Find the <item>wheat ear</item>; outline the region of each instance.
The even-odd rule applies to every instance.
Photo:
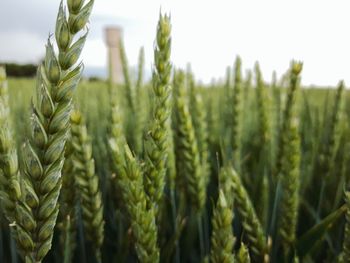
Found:
[[[140,165],[137,160],[133,157],[124,137],[120,111],[115,101],[112,101],[111,137],[109,141],[110,152],[113,159],[113,166],[116,176],[114,181],[121,192],[124,205],[123,205],[130,219],[132,232],[135,240],[135,249],[140,262],[159,262],[159,250],[157,244],[157,229],[155,219],[155,213],[153,208],[147,210],[147,200],[143,182],[143,176]]]
[[[251,70],[247,70],[246,73],[246,77],[244,81],[243,88],[243,109],[247,109],[247,107],[249,107],[250,100],[250,96],[252,85],[252,72]],[[245,117],[248,113],[248,111],[244,111],[243,114]]]
[[[282,142],[282,149],[281,164],[279,177],[281,181],[282,190],[281,209],[280,227],[279,230],[281,237],[281,242],[285,253],[289,253],[289,248],[293,245],[295,240],[297,219],[298,215],[299,199],[300,171],[299,173],[300,165],[300,142],[296,117],[294,111],[296,94],[299,83],[299,77],[302,67],[301,63],[293,63],[292,66],[290,76],[290,86],[289,86],[283,122],[283,133],[281,134]]]
[[[0,67],[0,170],[1,168],[0,177],[0,197],[3,209],[4,207],[5,216],[11,224],[15,219],[14,213],[17,201],[20,197],[21,193],[19,181],[19,173],[16,146],[11,131],[9,102],[5,68]]]
[[[119,45],[120,47],[120,58],[121,58],[123,74],[125,87],[126,97],[128,107],[131,113],[133,114],[135,113],[134,96],[134,92],[130,78],[129,67],[124,45],[123,41],[120,41]]]
[[[259,133],[258,131],[261,150],[269,140],[269,121],[268,117],[267,100],[266,88],[262,75],[259,64],[257,63],[255,64],[256,86],[256,98],[258,110],[258,125]]]
[[[136,102],[135,109],[134,133],[134,142],[135,152],[139,154],[142,153],[143,149],[143,131],[145,123],[145,114],[143,109],[144,109],[146,105],[145,104],[143,98],[142,89],[144,70],[144,48],[142,47],[139,52],[138,67],[138,72],[137,81],[135,87],[136,96],[135,101]]]
[[[229,166],[225,166],[220,169],[218,176],[218,182],[219,194],[216,206],[213,211],[212,222],[212,254],[214,253],[215,258],[216,262],[227,262],[218,260],[225,257],[230,263],[234,259],[233,254],[233,247],[235,242],[235,238],[233,232],[232,223],[234,214],[233,213],[233,189],[231,171],[232,168]],[[227,222],[228,217],[230,217],[230,223]]]
[[[161,200],[163,196],[165,182],[167,155],[168,157],[168,147],[169,127],[168,123],[170,115],[170,96],[171,92],[170,79],[171,71],[172,67],[170,62],[171,44],[171,25],[169,16],[160,14],[159,20],[157,28],[156,45],[154,53],[154,58],[155,62],[153,74],[154,111],[149,132],[145,142],[145,150],[147,155],[146,164],[145,180],[144,182],[146,191],[149,201],[149,206],[152,204],[155,208],[156,213],[158,212]]]
[[[345,86],[343,81],[340,81],[337,88],[335,99],[333,107],[328,125],[327,135],[325,139],[327,141],[323,145],[321,156],[322,158],[321,167],[327,179],[331,175],[334,155],[335,154],[337,134],[336,130],[339,122],[341,109],[341,104]]]
[[[346,221],[344,231],[343,247],[341,255],[340,260],[341,263],[350,263],[350,192],[346,190],[345,195],[345,201],[347,206],[347,210],[345,216]]]
[[[223,105],[222,110],[222,115],[223,121],[221,127],[221,134],[222,134],[226,137],[230,128],[232,121],[232,109],[231,105],[232,101],[231,102],[232,94],[232,83],[231,85],[232,79],[231,81],[232,77],[231,67],[227,67],[226,70],[226,77],[224,87],[224,97],[222,100]]]
[[[202,175],[198,146],[191,117],[187,103],[184,85],[184,73],[181,71],[177,71],[174,76],[175,122],[175,135],[176,139],[175,141],[176,157],[177,167],[182,170],[177,171],[178,177],[178,181],[185,189],[188,197],[194,209],[198,212],[202,210],[205,204],[206,198],[205,176]]]
[[[92,146],[90,137],[88,136],[87,129],[84,123],[83,124],[81,113],[77,111],[74,111],[71,116],[71,123],[72,145],[74,150],[73,155],[73,165],[76,176],[76,183],[79,190],[80,208],[81,206],[85,233],[86,232],[88,240],[93,244],[95,255],[98,261],[101,261],[101,248],[104,238],[104,231],[103,208],[101,193],[99,187],[99,179],[95,171],[95,163],[92,154]]]
[[[140,262],[159,262],[159,250],[157,244],[157,229],[155,219],[155,212],[153,208],[147,209],[147,199],[143,184],[143,179],[140,165],[132,155],[128,146],[125,142],[125,139],[121,140],[112,137],[109,142],[110,148],[115,161],[115,166],[117,177],[118,188],[121,189],[125,207],[130,218],[132,233],[135,239],[135,249]]]
[[[33,103],[32,126],[32,133],[31,140],[26,145],[23,156],[24,162],[24,170],[22,179],[23,189],[22,199],[17,207],[16,220],[17,243],[24,257],[26,262],[41,262],[51,247],[51,243],[58,213],[58,201],[61,185],[61,174],[64,158],[64,149],[68,131],[72,97],[81,75],[82,65],[75,66],[85,43],[86,34],[76,40],[74,36],[86,26],[94,1],[90,0],[85,6],[83,0],[68,0],[69,19],[67,20],[65,11],[61,2],[57,18],[55,35],[59,53],[57,60],[52,43],[49,38],[46,48],[45,62],[39,66],[36,91],[38,99]]]
[[[239,215],[244,230],[244,234],[247,241],[247,244],[255,259],[259,261],[260,260],[262,261],[266,256],[267,251],[266,240],[263,229],[259,220],[257,216],[251,200],[238,175],[232,168],[231,170],[231,174],[234,200],[235,206]]]
[[[234,262],[233,248],[235,240],[233,234],[232,225],[233,215],[233,211],[226,201],[224,192],[220,189],[219,194],[216,206],[213,212],[212,221],[211,251],[210,256],[211,262],[215,263],[228,262]]]
[[[236,259],[237,263],[249,263],[251,262],[250,258],[249,251],[246,245],[242,242],[238,252],[236,256]]]
[[[203,176],[205,177],[205,185],[209,184],[210,178],[209,153],[208,144],[208,132],[207,115],[202,96],[200,89],[196,87],[194,77],[191,72],[187,72],[187,76],[189,88],[189,108],[193,122],[193,125],[195,129],[195,134],[197,139],[198,145],[198,149],[200,154],[200,158],[202,169]]]
[[[292,68],[290,79],[290,83],[285,106],[283,113],[283,117],[282,122],[279,139],[278,146],[278,152],[277,157],[275,174],[278,176],[281,170],[282,165],[282,161],[284,154],[284,147],[285,143],[287,140],[285,136],[290,125],[293,112],[293,106],[295,103],[295,98],[296,90],[299,84],[299,74],[302,68],[302,64],[298,63],[293,63]]]
[[[241,95],[242,91],[241,84],[242,86],[241,60],[239,56],[237,56],[234,67],[235,71],[234,78],[234,84],[232,100],[232,133],[231,138],[232,144],[232,148],[233,154],[232,152],[233,163],[236,170],[240,172],[241,140],[241,130],[240,132],[241,126]]]
[[[77,247],[76,240],[77,216],[77,194],[76,181],[73,163],[73,148],[71,144],[71,136],[66,143],[65,152],[65,160],[62,171],[62,187],[59,201],[60,205],[59,218],[60,224],[59,222],[58,226],[61,232],[60,241],[61,247],[64,251],[63,255],[63,259],[64,263],[72,262],[75,248]]]

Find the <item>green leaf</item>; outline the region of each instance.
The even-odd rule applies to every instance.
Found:
[[[319,241],[323,239],[326,233],[334,224],[345,212],[346,210],[346,206],[344,205],[337,210],[330,214],[320,222],[312,227],[312,228],[302,235],[298,241],[297,240],[296,249],[299,257],[301,258],[308,254],[312,249]]]

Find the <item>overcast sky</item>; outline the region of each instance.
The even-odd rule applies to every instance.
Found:
[[[123,27],[125,44],[130,65],[136,65],[139,47],[144,45],[146,54],[146,65],[150,71],[152,63],[153,45],[159,11],[171,12],[173,32],[172,62],[178,67],[184,67],[190,61],[196,77],[208,83],[213,77],[217,78],[224,75],[226,66],[232,65],[237,54],[241,56],[244,68],[252,68],[256,59],[260,62],[266,81],[271,78],[272,71],[276,70],[279,75],[285,72],[291,59],[303,60],[304,64],[302,79],[303,84],[335,85],[342,78],[350,85],[350,31],[349,0],[198,0],[95,0],[95,5],[91,19],[90,34],[83,55],[83,60],[87,67],[106,65],[106,51],[103,37],[103,28],[107,25],[119,25]],[[37,62],[43,55],[45,42],[49,33],[53,31],[59,0],[1,0],[0,7],[0,61]]]

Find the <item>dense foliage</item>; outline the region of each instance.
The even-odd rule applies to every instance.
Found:
[[[6,67],[6,71],[8,76],[11,77],[34,77],[36,73],[37,69],[38,66],[33,64],[27,64],[21,65],[23,64],[9,63],[0,63],[1,64]]]

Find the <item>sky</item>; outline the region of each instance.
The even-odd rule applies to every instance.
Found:
[[[160,11],[170,13],[172,24],[172,61],[174,66],[185,68],[189,62],[197,79],[209,84],[213,78],[218,79],[224,77],[227,66],[232,66],[237,55],[241,56],[243,63],[243,71],[254,66],[255,61],[259,61],[265,80],[270,81],[274,69],[279,77],[286,71],[292,59],[303,61],[302,84],[309,85],[335,86],[341,78],[350,85],[350,17],[348,13],[350,5],[349,0],[197,0],[96,0],[89,27],[90,33],[82,57],[86,67],[105,67],[107,58],[107,51],[105,46],[103,30],[106,25],[117,25],[123,27],[123,37],[130,66],[136,65],[139,49],[143,45],[145,49],[147,71],[151,71],[153,60],[153,50],[156,26]],[[23,63],[40,61],[44,54],[44,46],[49,34],[53,32],[59,0],[0,0],[0,62],[9,61]]]

